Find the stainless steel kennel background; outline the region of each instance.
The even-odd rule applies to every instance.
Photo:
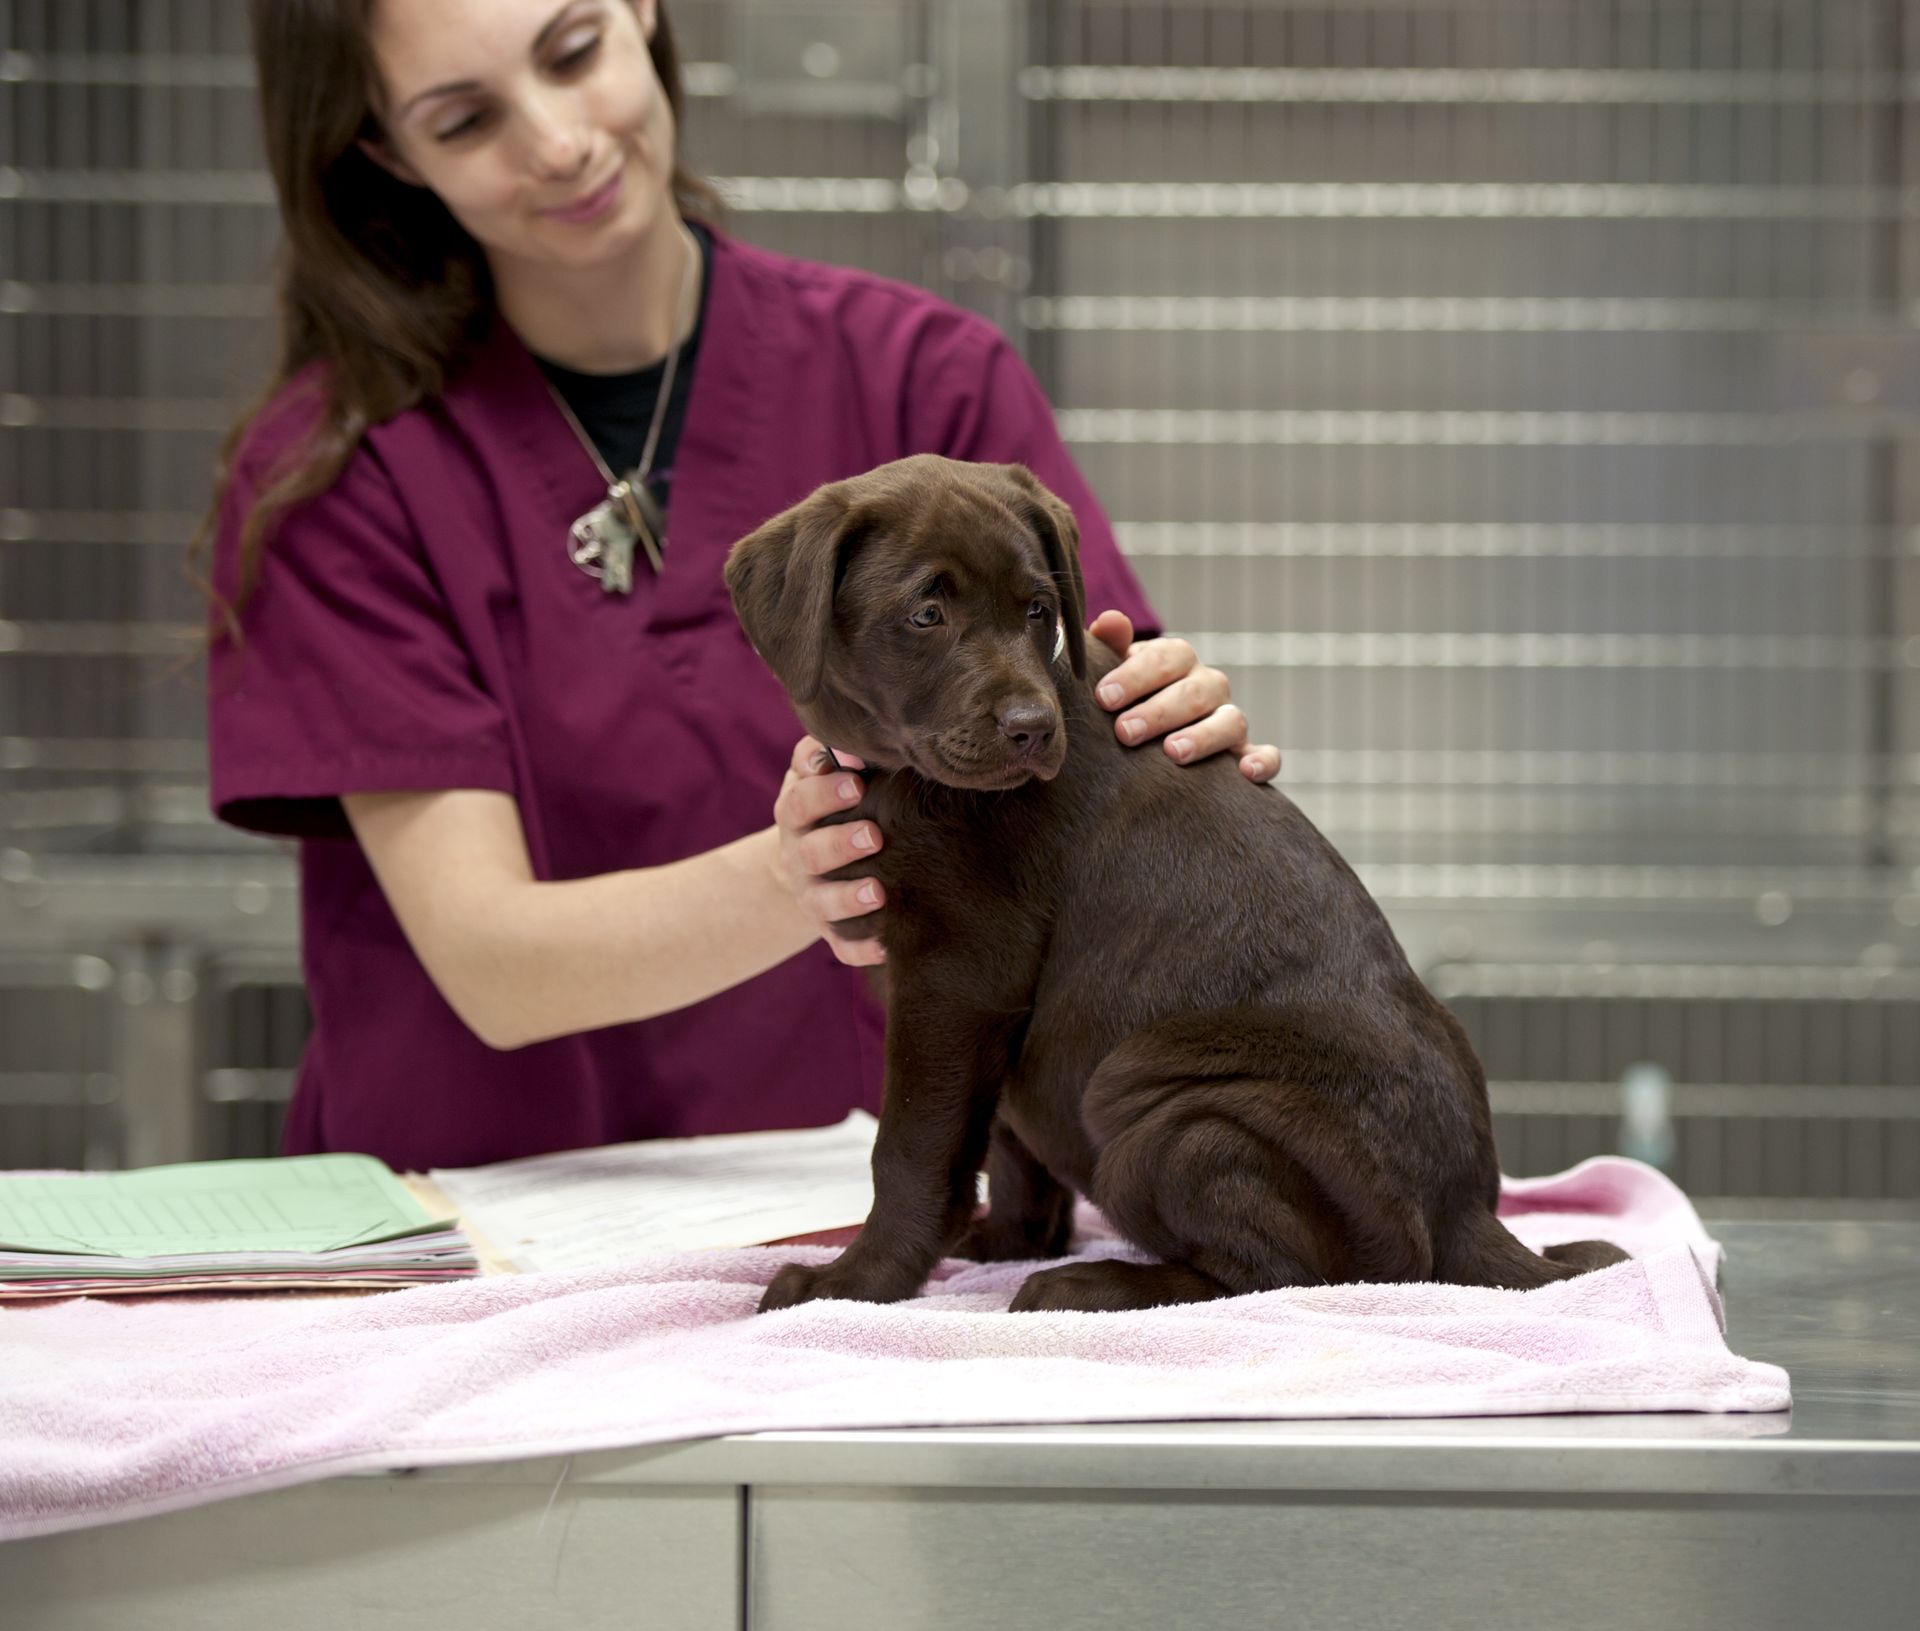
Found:
[[[1914,297],[1916,11],[1907,0],[1258,0],[839,0],[677,0],[694,165],[725,183],[743,237],[928,283],[996,318],[1024,345],[1167,622],[1228,668],[1259,733],[1286,748],[1285,785],[1362,867],[1430,981],[1462,1012],[1488,1060],[1508,1170],[1543,1171],[1616,1144],[1624,1069],[1649,1060],[1671,1077],[1675,1172],[1696,1193],[1758,1212],[1920,1213],[1920,880],[1915,873],[1916,521],[1910,448],[1920,390]],[[177,666],[198,607],[178,568],[219,431],[264,364],[272,230],[238,0],[0,0],[0,1165],[110,1163],[269,1150],[302,1032],[289,857],[207,821],[197,680]]]

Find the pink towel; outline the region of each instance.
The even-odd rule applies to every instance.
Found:
[[[1682,1193],[1654,1169],[1616,1158],[1597,1158],[1554,1178],[1509,1183],[1502,1209],[1517,1236],[1534,1246],[1588,1236],[1615,1240],[1637,1260],[1526,1293],[1411,1283],[1289,1289],[1147,1312],[1006,1314],[1008,1300],[1033,1265],[942,1262],[921,1299],[887,1307],[827,1301],[753,1318],[758,1295],[785,1261],[827,1262],[833,1248],[794,1246],[656,1256],[611,1268],[490,1279],[360,1296],[77,1300],[0,1310],[0,1539],[137,1517],[355,1470],[521,1458],[757,1430],[1145,1420],[1517,1415],[1561,1412],[1780,1411],[1790,1405],[1786,1373],[1728,1351],[1712,1280],[1719,1253]],[[1084,1209],[1082,1256],[1136,1256]]]

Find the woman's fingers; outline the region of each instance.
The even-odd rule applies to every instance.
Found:
[[[1227,702],[1202,719],[1177,728],[1168,735],[1163,747],[1168,756],[1182,763],[1192,763],[1221,752],[1238,750],[1248,742],[1247,721],[1238,706]]]
[[[874,966],[887,962],[884,944],[877,938],[856,940],[845,939],[837,933],[829,932],[824,938],[838,961],[847,966]]]
[[[1278,748],[1270,744],[1261,744],[1243,750],[1239,763],[1240,772],[1255,783],[1269,782],[1277,776],[1282,764],[1282,755]]]
[[[1225,675],[1217,669],[1201,666],[1157,691],[1118,717],[1114,728],[1122,741],[1135,745],[1188,727],[1205,728],[1209,741],[1219,737],[1222,708],[1230,707],[1230,685]]]
[[[1118,655],[1125,658],[1133,641],[1134,630],[1132,622],[1126,614],[1115,609],[1109,609],[1100,613],[1089,626],[1087,631],[1089,635],[1105,644]]]
[[[775,818],[782,826],[800,830],[811,827],[828,816],[850,808],[859,803],[863,790],[860,779],[848,772],[813,775],[794,775],[789,777],[776,804]]]
[[[881,847],[883,840],[876,823],[863,820],[815,829],[800,836],[797,847],[803,866],[812,876],[819,877],[872,855]]]
[[[831,749],[810,735],[804,735],[797,742],[790,759],[790,770],[797,776],[831,774],[837,769],[860,770],[865,768],[864,760],[841,749]]]

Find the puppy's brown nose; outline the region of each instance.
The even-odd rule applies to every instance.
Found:
[[[999,710],[997,718],[1000,731],[1022,756],[1031,756],[1043,750],[1050,741],[1057,724],[1054,710],[1043,704],[1030,701],[1013,702]]]

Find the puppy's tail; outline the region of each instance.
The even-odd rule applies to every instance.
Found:
[[[1436,1256],[1436,1279],[1447,1283],[1513,1289],[1531,1289],[1628,1260],[1629,1254],[1605,1241],[1589,1240],[1548,1247],[1542,1255],[1525,1247],[1492,1213],[1475,1210],[1460,1219]]]

